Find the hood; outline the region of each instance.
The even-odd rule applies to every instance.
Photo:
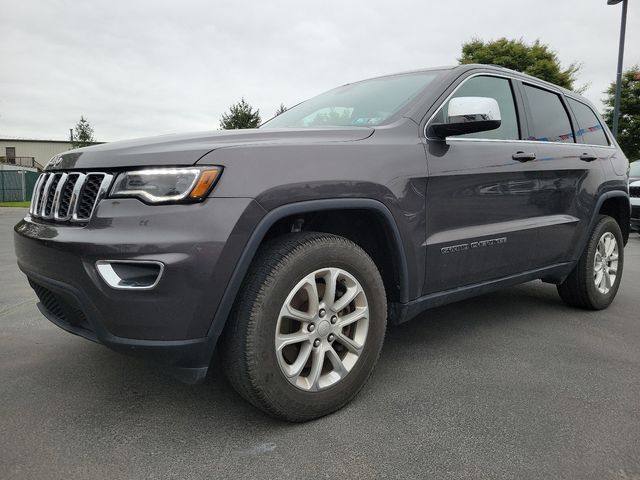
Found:
[[[311,144],[355,141],[364,139],[372,135],[374,130],[370,128],[352,128],[298,129],[252,129],[219,131],[190,134],[176,134],[147,138],[107,143],[69,151],[56,156],[46,165],[45,170],[80,169],[102,169],[136,167],[136,166],[193,165],[206,154],[216,149],[250,145],[269,144]]]

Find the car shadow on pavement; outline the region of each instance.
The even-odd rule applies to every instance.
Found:
[[[76,376],[71,383],[65,382],[65,393],[83,404],[94,403],[94,409],[136,412],[146,417],[171,415],[172,422],[184,421],[190,424],[197,418],[202,422],[214,420],[218,429],[223,424],[232,425],[236,422],[272,425],[283,424],[267,417],[241,399],[227,382],[215,358],[204,384],[193,386],[185,385],[173,379],[160,369],[135,358],[126,356],[89,344],[74,341],[73,346],[60,357],[56,366],[58,370],[76,371],[74,366],[79,356],[84,360],[83,372],[90,377],[83,380]],[[410,381],[415,372],[409,367],[414,364],[428,362],[446,351],[459,349],[462,342],[479,335],[484,338],[489,330],[499,336],[501,329],[509,325],[514,328],[520,323],[533,320],[561,322],[558,314],[568,309],[557,297],[554,286],[543,286],[538,282],[535,288],[528,284],[430,310],[402,325],[389,328],[383,352],[364,395],[376,395],[376,390],[388,388],[388,376],[392,374],[394,383],[399,384]],[[358,408],[358,398],[355,403],[347,408]],[[85,388],[87,380],[92,388]]]
[[[242,399],[227,382],[218,363],[213,362],[209,376],[202,385],[185,385],[143,361],[71,336],[48,324],[32,331],[32,336],[15,339],[37,347],[36,357],[8,359],[0,366],[13,374],[5,386],[5,428],[18,433],[14,456],[31,449],[41,439],[40,451],[52,451],[53,458],[71,468],[82,460],[71,452],[80,447],[89,458],[118,458],[143,459],[156,469],[168,467],[175,458],[197,459],[199,468],[232,468],[233,478],[252,477],[268,455],[274,458],[277,465],[289,465],[290,452],[310,444],[329,465],[338,452],[362,459],[364,464],[409,461],[423,447],[442,459],[465,458],[470,450],[482,453],[486,441],[521,453],[519,445],[499,444],[521,430],[522,422],[528,422],[541,438],[558,440],[556,433],[558,405],[581,406],[575,399],[577,394],[593,402],[591,387],[600,377],[584,360],[576,335],[598,325],[599,312],[587,312],[566,307],[558,297],[554,286],[533,282],[427,311],[399,327],[390,328],[378,363],[369,382],[354,400],[336,413],[306,424],[290,424],[268,417]],[[302,457],[298,460],[312,469],[318,459]],[[518,440],[528,443],[530,430]],[[407,438],[396,445],[386,442]],[[585,382],[572,384],[573,377]]]

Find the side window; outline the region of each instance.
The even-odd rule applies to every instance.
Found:
[[[561,100],[559,96],[552,92],[525,84],[524,88],[532,121],[532,125],[530,125],[530,133],[529,140],[574,143],[574,137],[569,118]]]
[[[477,76],[465,81],[454,94],[451,98],[464,97],[485,97],[494,98],[498,103],[501,115],[501,125],[498,129],[456,136],[455,138],[468,138],[491,139],[514,140],[520,139],[516,109],[513,94],[509,80],[502,78],[487,76]],[[443,122],[448,113],[448,101],[440,110],[434,118],[434,122]]]
[[[601,123],[595,114],[589,106],[573,99],[568,98],[568,103],[576,118],[578,125],[578,129],[576,133],[577,141],[581,143],[596,145],[602,145],[607,146],[609,143]]]

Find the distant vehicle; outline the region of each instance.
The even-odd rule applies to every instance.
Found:
[[[631,228],[640,233],[640,160],[637,160],[630,164],[629,183],[629,191],[632,211],[631,214]]]
[[[640,160],[633,161],[635,162],[630,163],[629,174],[629,179],[630,183],[633,182],[640,180]]]
[[[344,85],[295,106],[256,129],[170,136],[105,144],[67,152],[52,159],[38,181],[29,214],[14,229],[18,262],[38,296],[42,313],[61,328],[118,350],[146,355],[168,366],[186,382],[203,380],[217,346],[228,379],[245,399],[273,416],[300,422],[331,413],[351,400],[369,378],[381,350],[387,325],[404,322],[425,309],[538,278],[555,285],[566,304],[589,309],[605,309],[613,300],[620,284],[630,223],[627,160],[593,106],[579,94],[516,72],[484,65],[467,65],[392,75]]]

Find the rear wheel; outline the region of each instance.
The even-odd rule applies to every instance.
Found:
[[[367,381],[379,356],[386,328],[386,298],[382,279],[373,261],[361,248],[345,238],[327,234],[304,232],[281,237],[270,242],[261,249],[250,270],[221,340],[221,348],[226,374],[238,392],[257,407],[274,416],[291,421],[305,421],[331,413],[352,399]]]
[[[566,280],[557,287],[560,296],[569,305],[587,309],[597,310],[607,308],[615,297],[620,284],[624,259],[624,246],[621,231],[616,221],[608,216],[601,215],[593,230],[585,249],[575,268]]]

